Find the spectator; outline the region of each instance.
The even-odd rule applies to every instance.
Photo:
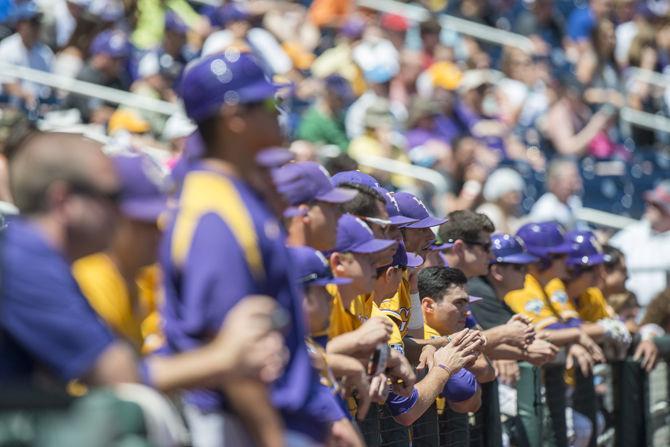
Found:
[[[323,88],[317,98],[314,105],[303,114],[297,132],[297,138],[321,144],[332,144],[338,146],[342,152],[347,150],[349,143],[344,124],[346,109],[354,97],[349,83],[339,75],[331,75],[324,80]]]
[[[665,180],[658,184],[655,189],[645,194],[646,204],[646,210],[643,219],[639,222],[630,226],[616,234],[609,243],[624,253],[629,276],[627,287],[636,295],[641,306],[646,307],[655,295],[667,288],[667,271],[670,264],[670,257],[668,249],[670,245],[670,181]]]
[[[129,44],[124,33],[120,31],[104,31],[95,37],[90,47],[91,57],[86,63],[77,76],[79,80],[122,90],[126,88],[128,84],[126,75],[123,70],[130,51]],[[115,105],[103,101],[97,98],[93,98],[71,93],[65,98],[62,108],[67,109],[74,108],[80,111],[82,121],[100,124],[106,124],[114,110]]]
[[[158,100],[175,103],[177,102],[177,97],[171,86],[169,78],[163,73],[158,54],[154,53],[147,53],[141,59],[138,66],[138,78],[130,88],[130,91],[139,95]],[[163,114],[146,111],[138,111],[144,119],[150,123],[152,131],[154,135],[161,135],[168,118]]]
[[[647,307],[645,315],[642,321],[642,325],[649,324],[654,324],[659,326],[666,333],[670,332],[670,289],[666,289],[660,293],[650,301]]]
[[[548,110],[539,123],[539,127],[545,140],[543,150],[549,159],[555,155],[582,157],[588,153],[596,155],[605,156],[612,153],[610,141],[607,136],[603,133],[608,127],[612,118],[616,113],[616,107],[605,99],[594,114],[583,101],[584,86],[571,74],[562,77],[560,84],[555,87],[554,99],[550,104]],[[597,147],[597,143],[605,146],[601,149]]]
[[[479,206],[476,211],[479,213],[484,214],[490,219],[497,231],[505,233],[510,233],[516,231],[520,225],[519,212],[525,186],[523,178],[514,169],[502,167],[496,170],[487,178],[483,191],[483,197],[486,202]]]
[[[15,33],[0,42],[0,60],[6,63],[42,71],[51,72],[54,55],[50,48],[40,41],[40,34],[42,15],[33,2],[25,2],[17,5],[10,17],[15,28]],[[8,95],[17,105],[31,110],[36,108],[40,101],[48,99],[51,93],[49,88],[33,83],[3,77],[0,81],[4,93]]]
[[[575,8],[569,17],[566,31],[572,45],[574,45],[579,54],[588,47],[588,42],[593,31],[601,20],[608,18],[612,12],[613,0],[589,0],[588,6],[584,8]]]
[[[581,200],[578,195],[583,190],[578,168],[575,162],[569,159],[555,159],[548,165],[546,183],[547,192],[538,199],[530,211],[529,219],[533,221],[552,221],[557,222],[567,229],[574,229],[579,224],[574,212],[582,207]]]
[[[147,51],[154,49],[160,45],[164,38],[166,21],[166,13],[170,11],[174,12],[188,27],[201,36],[206,36],[210,30],[210,26],[209,22],[205,17],[198,15],[186,1],[182,0],[171,0],[165,3],[157,0],[139,0],[137,6],[137,20],[136,25],[131,37],[131,41],[136,48]]]
[[[563,30],[564,28],[563,17],[556,12],[554,0],[537,0],[527,5],[528,9],[521,12],[514,23],[513,27],[513,31],[531,38],[540,52],[545,54],[549,52],[560,51],[564,34]]]

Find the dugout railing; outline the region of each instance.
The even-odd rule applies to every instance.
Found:
[[[516,386],[516,415],[501,415],[497,382],[483,385],[482,406],[478,413],[465,415],[452,412],[438,402],[410,427],[404,427],[395,422],[385,406],[373,406],[367,418],[360,426],[368,447],[502,447],[504,436],[512,446],[527,447],[568,447],[576,432],[583,433],[584,422],[588,421],[592,431],[587,446],[630,447],[658,447],[670,445],[670,369],[667,362],[670,358],[670,335],[655,339],[661,355],[657,368],[648,375],[640,366],[640,362],[631,358],[635,346],[631,347],[628,357],[622,360],[613,360],[594,369],[595,373],[584,376],[576,369],[566,373],[565,354],[561,353],[553,363],[538,368],[520,361],[520,379]],[[566,415],[567,408],[582,415],[582,421],[576,426],[572,422],[571,412]]]

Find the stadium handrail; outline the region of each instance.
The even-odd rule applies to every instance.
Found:
[[[529,52],[533,50],[533,43],[528,37],[514,33],[446,14],[433,14],[425,8],[414,4],[403,3],[396,0],[357,0],[357,5],[365,8],[372,9],[382,12],[398,14],[402,15],[413,21],[420,22],[426,21],[433,15],[437,18],[443,27],[447,27],[453,31],[495,44],[503,46],[512,46]]]
[[[637,67],[629,67],[625,69],[625,73],[630,76],[638,80],[661,87],[666,88],[670,87],[670,75],[665,74],[646,69],[641,68]]]
[[[0,61],[0,74],[9,78],[19,78],[23,80],[40,84],[56,89],[78,94],[85,96],[98,98],[111,103],[127,106],[165,115],[171,115],[184,112],[180,105],[100,85],[83,81],[70,77],[29,68]]]

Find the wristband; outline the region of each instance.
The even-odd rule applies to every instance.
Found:
[[[447,373],[450,378],[453,374],[451,370],[445,365],[441,363],[436,366],[442,369],[447,372]]]
[[[410,301],[411,305],[410,310],[410,314],[408,324],[408,330],[414,330],[423,329],[424,325],[424,321],[421,306],[421,301],[419,293],[411,293],[410,296]]]

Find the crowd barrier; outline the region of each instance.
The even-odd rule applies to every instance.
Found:
[[[396,423],[384,406],[373,406],[367,418],[360,425],[366,444],[372,447],[500,447],[507,445],[522,447],[568,447],[574,434],[573,424],[566,415],[566,407],[584,416],[592,431],[588,443],[589,447],[604,446],[615,447],[670,446],[670,335],[655,339],[661,355],[657,368],[648,375],[632,357],[634,345],[626,359],[613,361],[595,368],[595,373],[584,377],[577,369],[566,376],[565,355],[561,353],[553,363],[537,368],[527,363],[520,362],[520,379],[516,385],[517,401],[515,416],[501,414],[497,382],[482,385],[482,407],[477,413],[464,415],[434,405],[409,428]]]

